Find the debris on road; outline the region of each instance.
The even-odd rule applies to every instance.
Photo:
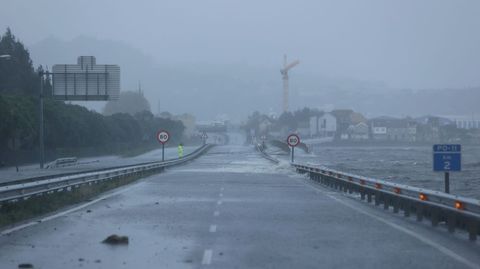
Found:
[[[30,268],[28,269],[34,268],[32,264],[28,263],[21,263],[23,264],[19,264],[18,267],[19,269],[23,269]]]
[[[115,234],[108,236],[104,241],[103,239],[102,243],[113,245],[127,244],[129,243],[129,239],[128,236],[121,236]]]

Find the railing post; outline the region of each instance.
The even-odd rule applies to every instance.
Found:
[[[396,197],[392,199],[393,208],[393,212],[396,213],[400,212],[399,211],[399,204],[398,197],[397,199]]]
[[[410,203],[406,202],[404,202],[403,207],[404,215],[405,217],[409,217],[410,215]]]
[[[452,233],[455,231],[456,221],[456,217],[454,213],[450,212],[449,212],[447,216],[447,222],[448,230],[451,234]]]
[[[384,210],[388,210],[389,208],[389,202],[390,198],[384,194],[383,196],[382,194],[384,206]]]
[[[419,221],[419,222],[423,220],[423,205],[422,205],[419,203],[417,203],[416,208],[416,220]]]
[[[471,219],[471,218],[467,220],[467,228],[469,235],[469,239],[470,241],[474,241],[477,239],[478,231],[478,226],[477,222],[473,219]]]
[[[434,227],[438,226],[439,220],[439,212],[440,214],[439,210],[435,209],[436,208],[431,208],[431,217],[430,215],[431,221],[431,225]]]

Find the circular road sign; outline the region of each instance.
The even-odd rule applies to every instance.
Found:
[[[295,134],[292,134],[287,137],[287,144],[292,147],[296,147],[300,142],[300,140],[299,136]]]
[[[161,144],[165,144],[169,140],[170,136],[168,132],[163,130],[162,130],[157,133],[157,139]]]

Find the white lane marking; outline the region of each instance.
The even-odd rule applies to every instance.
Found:
[[[210,225],[209,232],[213,233],[216,232],[217,226],[218,225]]]
[[[208,249],[204,251],[202,262],[203,265],[209,265],[211,263],[212,255],[212,250],[210,249]]]
[[[219,197],[223,197],[223,193],[221,193],[220,192]]]
[[[134,186],[131,186],[124,189],[108,194],[91,201],[72,208],[58,213],[53,215],[42,218],[41,219],[30,222],[20,225],[14,227],[9,229],[4,230],[0,232],[0,235],[7,235],[13,232],[15,232],[31,226],[33,226],[41,223],[44,222],[55,219],[65,215],[79,210],[89,206],[100,201],[111,197],[122,193],[128,190]]]
[[[409,235],[426,244],[436,249],[442,253],[461,263],[462,263],[470,268],[480,269],[479,265],[468,260],[447,248],[442,246],[423,236],[410,230],[391,222],[377,216],[357,207],[339,199],[325,192],[323,192],[326,196],[340,203],[345,206],[370,217],[375,219],[391,227]],[[302,183],[314,189],[318,190],[316,187],[302,181]]]
[[[218,200],[220,201],[217,201],[217,205],[221,205],[223,203],[222,200]]]
[[[215,217],[219,216],[220,212],[218,211],[214,211],[214,215]]]

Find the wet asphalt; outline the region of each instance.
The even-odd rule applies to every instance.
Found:
[[[0,268],[16,268],[21,263],[31,263],[36,268],[55,269],[62,268],[478,268],[480,264],[480,244],[468,242],[464,234],[449,235],[442,227],[433,229],[426,223],[419,223],[360,201],[358,197],[346,195],[311,183],[304,176],[294,173],[285,162],[277,166],[261,158],[251,147],[233,146],[218,146],[197,160],[108,193],[96,200],[25,228],[0,235]],[[129,237],[129,244],[112,246],[100,242],[112,233]]]

